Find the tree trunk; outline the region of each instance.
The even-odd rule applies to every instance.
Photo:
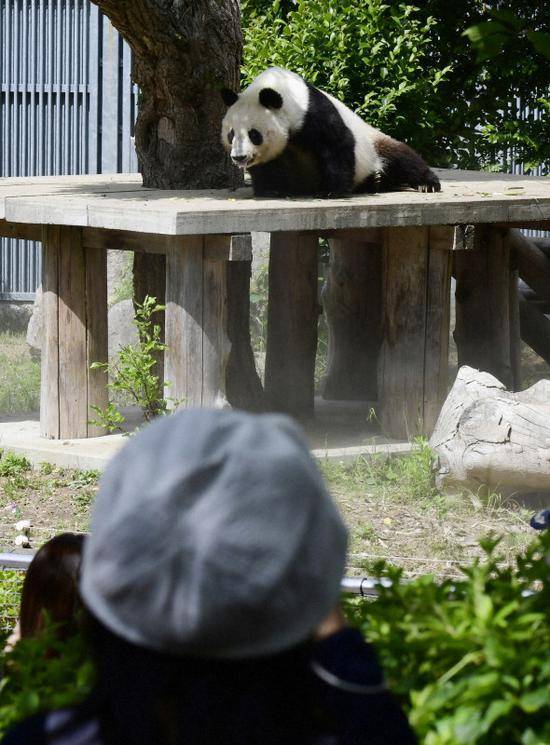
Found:
[[[464,366],[460,370],[441,412],[429,444],[438,455],[440,466],[437,479],[439,488],[459,488],[477,493],[481,490],[489,493],[495,491],[507,496],[545,492],[550,493],[550,460],[548,456],[550,439],[550,380],[541,380],[527,390],[515,393],[507,391],[502,383],[492,375]]]
[[[139,105],[135,133],[135,140],[139,166],[146,187],[172,189],[222,188],[238,184],[240,178],[236,169],[231,165],[220,140],[220,124],[225,108],[218,91],[223,87],[238,88],[242,46],[238,0],[181,0],[177,3],[167,0],[94,0],[129,44],[133,52],[132,78],[140,89]]]

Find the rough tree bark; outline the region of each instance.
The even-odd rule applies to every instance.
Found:
[[[550,494],[550,380],[541,380],[526,390],[515,393],[509,392],[501,382],[491,374],[462,366],[440,414],[429,444],[439,457],[438,487],[443,488],[460,488],[472,491],[497,491],[504,495],[522,495],[545,492]]]
[[[220,141],[220,122],[225,109],[218,90],[223,87],[238,88],[242,46],[238,0],[110,0],[94,0],[126,40],[133,51],[132,76],[140,91],[135,137],[139,167],[146,187],[172,189],[222,188],[237,184],[238,173],[230,164]]]
[[[140,89],[138,116],[135,129],[135,142],[139,166],[145,187],[168,189],[199,189],[233,187],[240,185],[241,177],[229,160],[220,140],[220,125],[225,109],[218,91],[223,87],[238,88],[242,46],[239,0],[98,0],[92,0],[109,18],[131,47],[133,54],[132,78]],[[136,252],[134,263],[134,291],[136,300],[141,302],[146,292],[164,300],[165,256]],[[249,364],[245,369],[239,368],[238,379],[229,386],[232,390],[258,389],[256,370]],[[249,320],[242,315],[229,320],[234,330],[238,326],[246,337]],[[236,365],[229,364],[228,374],[236,374]],[[229,313],[243,310],[236,306]]]

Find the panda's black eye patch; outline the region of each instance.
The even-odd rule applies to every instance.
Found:
[[[228,142],[231,144],[234,138],[234,130],[232,129],[231,128],[227,135],[228,139]]]
[[[257,130],[255,129],[251,129],[248,133],[249,138],[251,142],[255,145],[259,146],[263,141],[263,137],[261,133]]]

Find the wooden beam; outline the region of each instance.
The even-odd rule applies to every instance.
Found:
[[[535,230],[550,231],[550,220],[532,220],[526,219],[521,221],[499,222],[491,223],[492,227],[505,229],[518,228],[528,230],[528,229]]]
[[[524,342],[537,354],[550,364],[550,321],[547,316],[542,313],[531,303],[519,296],[519,309],[521,328],[521,336]]]
[[[330,261],[322,298],[329,331],[327,369],[322,388],[322,398],[336,400],[375,400],[377,396],[377,370],[382,328],[382,248],[380,231],[363,234],[362,240],[330,239]]]
[[[524,236],[517,230],[510,230],[509,235],[510,247],[515,251],[519,275],[536,293],[546,304],[550,304],[550,259],[529,239]]]
[[[39,225],[34,225],[28,224],[7,222],[6,220],[0,219],[0,237],[37,241],[42,241],[42,227]]]
[[[139,253],[166,254],[173,242],[172,236],[98,228],[83,228],[83,245],[87,248],[109,249],[116,250],[125,250]],[[227,261],[251,261],[252,257],[251,239],[249,233],[232,234]],[[227,235],[215,234],[211,236],[212,242],[212,250],[219,250],[215,247],[221,245],[226,252],[227,240]]]
[[[430,434],[446,393],[448,369],[449,297],[451,265],[451,253],[447,250],[438,250],[438,246],[446,246],[451,239],[451,231],[442,234],[439,229],[417,228],[387,228],[384,239],[384,307],[383,336],[379,368],[379,415],[383,432],[394,438],[410,438],[418,433]]]
[[[265,378],[265,390],[268,403],[272,408],[298,416],[312,416],[314,409],[314,380],[319,308],[317,296],[317,262],[318,240],[316,236],[307,236],[294,233],[273,233],[271,237],[271,245],[269,267],[269,290],[268,323]]]
[[[81,438],[104,433],[88,424],[94,415],[90,407],[95,404],[103,408],[107,402],[105,375],[89,371],[93,361],[103,362],[107,361],[107,314],[106,259],[103,251],[87,252],[82,245],[82,233],[81,228],[46,226],[43,231],[43,329],[41,396],[41,432],[44,437],[64,439]]]
[[[168,394],[186,406],[222,406],[226,404],[225,383],[225,371],[230,348],[227,330],[227,262],[205,259],[207,238],[203,236],[174,238],[167,256],[166,275],[166,327],[165,378],[170,384]]]
[[[133,232],[100,228],[83,228],[83,245],[87,248],[122,250],[126,250],[143,253],[160,254],[165,254],[171,244],[171,237],[167,236],[148,233]]]

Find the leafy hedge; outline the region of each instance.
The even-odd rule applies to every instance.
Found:
[[[376,646],[393,689],[401,698],[423,745],[549,745],[550,739],[550,531],[518,557],[515,567],[501,566],[498,555],[498,541],[487,540],[482,543],[487,559],[463,569],[464,579],[438,582],[428,575],[404,583],[401,570],[382,564],[378,568],[379,577],[391,580],[391,587],[383,589],[374,603],[347,604],[350,617]]]
[[[497,541],[485,540],[486,559],[464,569],[464,578],[441,583],[428,576],[405,582],[401,570],[381,563],[378,567],[378,577],[391,580],[375,601],[346,601],[345,608],[351,622],[358,625],[377,647],[392,688],[398,694],[423,745],[550,745],[550,554],[550,531],[535,541],[511,568],[499,564]],[[62,644],[56,640],[53,628],[39,638],[22,641],[2,659],[4,676],[0,685],[0,737],[9,725],[35,712],[49,708],[65,706],[82,699],[92,687],[93,671],[83,639],[74,638]]]
[[[513,147],[516,160],[533,166],[550,159],[550,119],[549,115],[550,65],[527,40],[528,30],[550,30],[550,3],[527,3],[523,0],[427,0],[421,3],[393,3],[376,0],[242,0],[243,26],[245,37],[243,83],[248,83],[258,72],[274,64],[292,69],[340,98],[374,125],[417,148],[433,165],[478,168],[494,165],[510,166]],[[509,16],[517,19],[518,31],[504,39],[494,59],[481,58],[463,33],[471,26],[488,23],[505,5]],[[546,116],[536,117],[535,109],[545,111]],[[522,114],[517,101],[522,101]]]

